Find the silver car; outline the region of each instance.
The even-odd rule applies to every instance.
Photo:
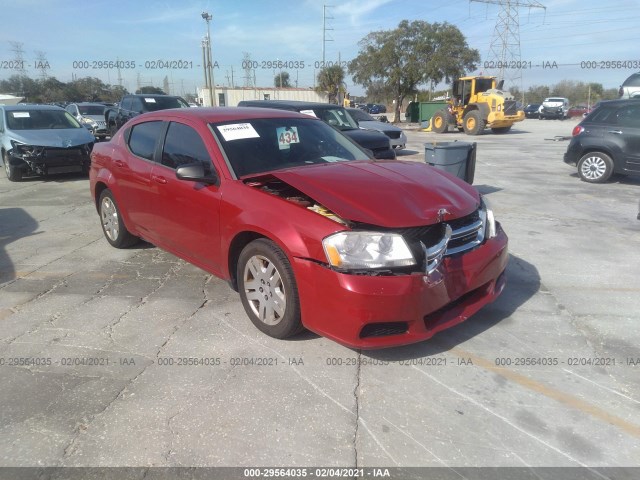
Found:
[[[88,172],[90,164],[90,154],[96,138],[70,114],[61,107],[40,105],[16,105],[12,106],[0,106],[0,152],[7,177],[10,181],[20,181],[24,175],[43,175],[76,171]]]
[[[105,115],[104,115],[106,107],[104,104],[82,102],[84,103],[73,103],[66,106],[65,109],[70,113],[85,127],[90,130],[97,139],[105,139],[108,135],[106,126]]]
[[[390,141],[391,147],[395,149],[404,149],[406,146],[407,139],[405,134],[402,129],[395,126],[389,123],[381,122],[377,120],[368,113],[358,108],[347,108],[347,110],[353,119],[357,121],[360,128],[379,131],[389,137]]]

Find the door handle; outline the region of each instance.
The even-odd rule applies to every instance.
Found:
[[[606,133],[608,133],[621,135],[623,132],[619,130],[611,130]]]
[[[113,163],[118,167],[123,168],[125,167],[125,163],[124,162],[120,160],[117,160]]]
[[[167,180],[165,177],[156,175],[152,175],[152,179],[156,182],[160,184],[167,184]]]

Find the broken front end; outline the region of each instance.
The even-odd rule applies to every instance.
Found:
[[[23,176],[36,175],[40,175],[44,176],[49,174],[79,172],[88,172],[90,164],[90,155],[93,143],[66,147],[54,147],[29,145],[12,141],[13,148],[8,152],[10,165],[15,168],[22,170]]]

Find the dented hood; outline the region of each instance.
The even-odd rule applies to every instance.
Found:
[[[387,161],[354,161],[319,165],[269,172],[273,176],[299,190],[344,219],[385,227],[409,227],[437,223],[439,209],[446,209],[444,220],[460,217],[472,213],[479,205],[479,195],[473,187],[436,169],[417,162]]]

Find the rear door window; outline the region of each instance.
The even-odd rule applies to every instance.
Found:
[[[148,160],[153,160],[156,147],[162,132],[163,124],[161,121],[153,121],[138,124],[132,127],[128,142],[129,148],[135,155]]]
[[[617,121],[618,125],[625,127],[640,128],[640,105],[634,105],[621,108],[617,114]]]
[[[591,115],[590,114],[588,118],[588,122],[593,123],[602,124],[611,123],[615,123],[615,109],[602,106],[593,111]]]

